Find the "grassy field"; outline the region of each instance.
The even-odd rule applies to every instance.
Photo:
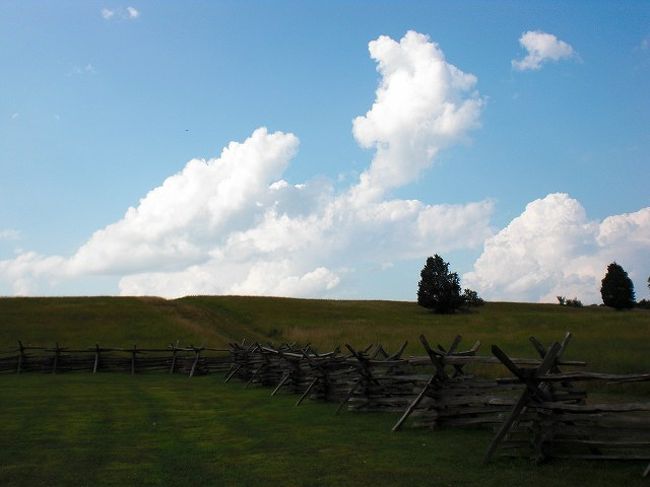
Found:
[[[640,477],[642,463],[556,461],[538,467],[524,460],[501,459],[487,467],[480,463],[492,433],[478,430],[406,430],[397,434],[389,431],[397,417],[387,414],[347,413],[334,417],[335,405],[309,402],[296,409],[294,396],[269,397],[269,389],[247,389],[216,376],[193,378],[163,375],[80,374],[0,376],[0,485],[17,485],[397,485],[584,485],[648,485]],[[589,361],[589,369],[622,373],[650,371],[650,311],[617,312],[600,307],[577,309],[551,305],[491,303],[472,312],[448,316],[436,316],[410,302],[343,301],[229,297],[190,297],[177,300],[97,297],[99,298],[0,298],[0,349],[14,348],[17,338],[28,344],[48,345],[57,341],[65,346],[120,345],[158,346],[179,340],[183,344],[226,345],[229,341],[242,339],[309,342],[324,350],[345,343],[360,346],[380,342],[392,351],[409,339],[408,354],[423,354],[416,337],[423,332],[433,343],[447,343],[460,333],[468,346],[479,338],[487,355],[490,344],[498,344],[514,356],[534,356],[528,337],[533,334],[545,342],[559,340],[569,329],[575,335],[567,357]],[[649,387],[628,386],[617,393],[650,398]]]
[[[588,361],[590,369],[618,373],[650,371],[650,310],[638,310],[619,312],[603,307],[572,308],[549,304],[492,303],[471,312],[447,316],[433,314],[411,302],[381,301],[347,301],[241,297],[190,297],[177,300],[165,300],[158,298],[101,298],[0,298],[0,349],[14,347],[18,339],[31,344],[52,345],[57,341],[64,346],[120,345],[164,346],[179,339],[182,344],[225,346],[230,341],[239,341],[243,338],[262,341],[310,343],[323,350],[347,343],[359,347],[379,342],[390,350],[397,349],[405,339],[409,341],[408,354],[424,355],[417,336],[424,333],[432,343],[449,344],[457,334],[461,334],[468,348],[476,340],[482,340],[482,353],[489,354],[490,345],[497,344],[514,356],[533,356],[533,350],[527,339],[532,334],[547,344],[560,339],[567,330],[575,334],[566,357]]]
[[[587,480],[592,487],[618,485],[635,486],[648,485],[640,476],[642,463],[558,461],[539,466],[524,460],[498,459],[488,466],[480,463],[491,433],[477,430],[405,430],[396,434],[389,431],[396,418],[388,414],[345,413],[334,417],[336,405],[310,402],[294,408],[295,396],[287,395],[270,398],[267,389],[245,389],[240,383],[223,384],[221,377],[209,376],[189,380],[182,376],[73,375],[61,376],[30,375],[1,377],[0,410],[0,486],[76,485],[237,485],[328,486],[332,485],[539,486],[583,486]]]

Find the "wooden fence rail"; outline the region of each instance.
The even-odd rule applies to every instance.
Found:
[[[337,411],[383,411],[400,413],[392,431],[398,431],[406,425],[430,427],[489,426],[497,430],[486,452],[485,462],[492,460],[495,454],[527,456],[538,461],[555,458],[650,460],[650,403],[588,404],[586,392],[578,387],[580,382],[601,381],[613,384],[650,381],[650,373],[622,375],[582,371],[564,371],[564,367],[584,367],[586,363],[562,359],[572,336],[568,332],[561,342],[546,346],[532,336],[530,341],[537,358],[512,358],[497,346],[491,346],[492,356],[479,356],[480,341],[461,351],[461,337],[457,336],[449,346],[432,346],[424,335],[418,338],[426,355],[403,357],[407,342],[391,353],[379,344],[357,349],[348,344],[327,353],[321,353],[312,347],[289,343],[278,346],[256,343],[230,343],[228,349],[173,345],[164,348],[112,347],[66,348],[57,343],[52,347],[28,346],[19,341],[15,349],[0,351],[0,374],[39,372],[56,374],[69,371],[139,373],[156,372],[191,376],[223,372],[226,383],[234,378],[245,382],[247,387],[259,385],[270,388],[272,397],[284,391],[299,395],[296,407],[307,399],[338,402]],[[490,364],[510,373],[510,377],[490,379],[475,375],[471,368]],[[650,464],[642,475],[650,475]]]
[[[575,382],[600,380],[611,384],[650,381],[650,374],[637,374],[621,375],[586,372],[563,373],[549,364],[563,351],[562,344],[556,343],[545,352],[544,362],[540,366],[524,369],[513,364],[506,353],[496,346],[492,346],[492,352],[508,369],[514,376],[514,380],[525,387],[506,419],[500,426],[486,452],[485,461],[490,461],[498,450],[508,456],[526,456],[540,462],[553,458],[571,458],[601,460],[650,460],[650,403],[588,404],[584,401],[569,402],[557,400],[558,384],[563,385],[568,394],[573,394]],[[499,383],[513,383],[513,378],[498,380]],[[643,472],[644,477],[650,475],[650,463]]]
[[[0,351],[0,374],[35,372],[55,374],[74,371],[87,371],[95,374],[99,372],[125,372],[133,375],[153,371],[173,373],[185,373],[191,376],[204,374],[210,372],[222,372],[228,369],[231,363],[229,350],[206,347],[179,347],[173,344],[165,348],[140,348],[136,345],[130,348],[110,347],[100,347],[98,343],[94,347],[84,348],[68,348],[56,343],[54,347],[28,346],[19,341],[16,349]]]
[[[352,411],[385,411],[402,413],[392,429],[398,431],[409,419],[414,426],[447,427],[485,425],[498,428],[485,455],[488,462],[497,450],[510,454],[528,454],[539,461],[550,458],[626,459],[635,460],[650,458],[650,404],[631,403],[615,405],[587,404],[587,393],[576,385],[584,381],[604,381],[616,383],[650,381],[650,374],[617,375],[582,371],[565,372],[563,367],[585,367],[585,362],[562,359],[572,336],[568,332],[561,342],[546,346],[532,336],[530,342],[538,358],[512,358],[497,347],[492,347],[492,356],[478,356],[479,341],[467,350],[460,350],[461,336],[456,337],[449,347],[432,347],[424,336],[419,337],[426,356],[402,357],[406,343],[392,355],[378,344],[358,350],[345,344],[346,354],[337,349],[328,353],[319,353],[311,348],[287,344],[278,348],[252,343],[231,344],[232,365],[225,381],[236,377],[250,384],[272,387],[271,397],[283,389],[298,394],[297,407],[307,398],[338,402],[337,414],[345,407]],[[470,369],[474,365],[497,365],[514,376],[497,380],[476,377]],[[650,475],[650,464],[644,471],[645,476]]]

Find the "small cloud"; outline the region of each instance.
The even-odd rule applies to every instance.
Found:
[[[520,37],[519,42],[522,47],[526,49],[528,53],[522,60],[511,60],[513,68],[520,71],[531,70],[539,70],[543,64],[549,61],[556,61],[573,58],[576,54],[572,46],[565,42],[560,40],[554,35],[540,31],[527,31]]]
[[[113,9],[103,8],[100,12],[102,17],[106,20],[114,20],[118,19],[127,20],[134,20],[140,16],[140,12],[135,7],[129,6],[125,8],[121,8]]]
[[[19,231],[14,229],[2,229],[4,230],[0,230],[0,241],[5,240],[18,240],[22,237]]]
[[[60,115],[58,114],[54,114],[54,119],[58,121],[61,119]]]
[[[640,44],[640,49],[644,51],[646,51],[650,49],[650,37],[647,37],[643,39]]]
[[[101,16],[106,20],[110,20],[114,17],[115,13],[115,11],[107,8],[103,8],[101,11]]]
[[[96,74],[96,70],[94,66],[89,63],[84,66],[74,66],[68,74],[68,76],[77,75],[92,75]]]
[[[77,68],[80,72],[81,73],[96,74],[96,71],[93,65],[89,63],[82,68]]]
[[[12,114],[10,118],[13,120],[18,118],[21,115],[17,112],[16,112]]]

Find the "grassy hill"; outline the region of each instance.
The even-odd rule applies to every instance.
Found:
[[[417,336],[424,333],[432,343],[447,344],[459,333],[468,347],[476,340],[482,341],[482,352],[488,354],[490,344],[497,344],[514,356],[531,356],[533,351],[527,339],[531,334],[547,343],[561,339],[567,330],[575,335],[566,357],[589,361],[590,369],[620,373],[650,371],[649,339],[650,335],[650,310],[638,310],[619,312],[603,307],[572,308],[549,304],[505,303],[489,303],[468,313],[449,315],[435,315],[411,302],[385,301],[350,301],[231,296],[206,297],[176,299],[104,297],[78,298],[0,298],[0,349],[14,347],[18,339],[30,344],[52,344],[57,341],[64,346],[120,345],[161,346],[179,340],[181,344],[204,344],[218,347],[245,338],[261,341],[310,343],[324,351],[347,342],[358,347],[380,342],[390,350],[398,348],[406,339],[410,342],[406,353],[423,355]]]

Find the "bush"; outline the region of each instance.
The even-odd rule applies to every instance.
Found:
[[[482,298],[479,297],[477,292],[466,287],[462,296],[463,304],[468,307],[476,307],[483,306],[485,302]]]
[[[619,265],[615,262],[608,265],[605,277],[601,280],[601,295],[603,302],[606,306],[612,307],[618,310],[623,309],[629,309],[635,306],[635,296],[633,284],[626,271]]]
[[[463,305],[463,298],[460,293],[460,281],[457,273],[449,272],[449,264],[444,261],[437,253],[434,257],[428,257],[425,265],[420,274],[422,279],[419,281],[417,294],[418,300],[418,304],[426,308],[431,309],[440,314],[453,313]]]
[[[570,299],[565,298],[567,297],[561,296],[557,296],[558,302],[560,306],[564,306],[582,308],[583,306],[582,302],[576,298]]]
[[[643,299],[636,303],[636,307],[643,309],[650,309],[650,300],[644,299]]]

